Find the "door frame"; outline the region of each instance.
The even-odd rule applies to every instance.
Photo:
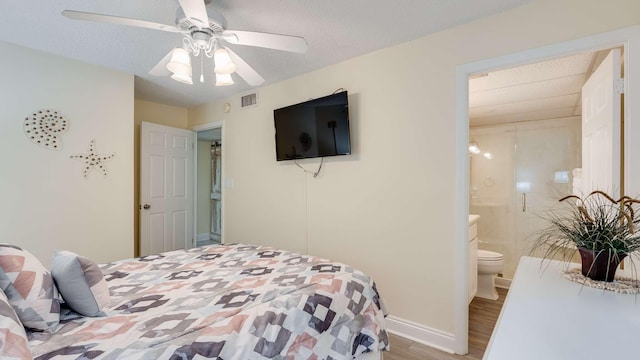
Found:
[[[629,65],[635,61],[640,61],[640,25],[621,29],[554,44],[479,61],[456,66],[456,102],[455,106],[456,152],[455,157],[456,189],[454,202],[455,212],[454,291],[454,352],[460,354],[468,354],[468,328],[469,324],[467,296],[468,288],[468,234],[469,190],[468,145],[469,137],[469,113],[468,78],[472,75],[503,68],[518,66],[587,51],[596,51],[620,46],[624,47],[624,82],[623,134],[640,134],[640,107],[640,65],[631,69]],[[634,196],[640,193],[640,165],[635,168],[630,165],[640,163],[640,141],[625,141],[627,135],[623,135],[624,172],[623,177],[625,192]]]
[[[198,132],[220,128],[221,130],[221,153],[222,151],[221,160],[222,161],[221,174],[222,186],[220,187],[221,193],[221,233],[221,244],[225,244],[225,228],[224,223],[225,215],[225,175],[225,162],[226,164],[225,155],[225,133],[224,120],[211,122],[191,127],[193,134],[194,145],[196,143],[196,151],[194,151],[194,171],[194,182],[192,186],[194,190],[193,219],[193,237],[191,247],[192,248],[197,246],[197,221],[198,217],[197,210],[198,189],[197,182],[197,140],[197,136]]]

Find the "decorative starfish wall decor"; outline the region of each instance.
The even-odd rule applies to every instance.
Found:
[[[79,159],[84,161],[83,175],[86,179],[90,172],[97,168],[101,170],[104,176],[108,175],[107,169],[104,166],[102,162],[109,160],[115,157],[115,153],[109,154],[96,154],[95,149],[95,140],[91,140],[89,144],[89,154],[75,154],[70,156],[70,158],[75,159]]]

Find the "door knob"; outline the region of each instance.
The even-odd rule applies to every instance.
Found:
[[[147,210],[150,209],[151,206],[148,204],[144,204],[143,207],[143,209]]]

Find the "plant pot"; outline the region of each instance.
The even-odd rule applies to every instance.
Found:
[[[594,250],[586,248],[578,248],[582,262],[582,274],[594,280],[600,281],[613,282],[616,270],[620,262],[625,258],[627,254],[616,254],[606,250],[602,250],[596,253]]]

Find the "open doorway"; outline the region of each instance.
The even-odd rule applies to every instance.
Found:
[[[216,244],[220,244],[222,240],[222,161],[222,133],[220,127],[209,129],[197,132],[196,157],[196,194],[195,198],[196,222],[196,246],[200,246]]]
[[[469,245],[470,264],[477,263],[477,294],[470,306],[469,329],[473,342],[473,350],[483,352],[489,341],[491,331],[484,335],[478,330],[479,326],[490,326],[489,318],[495,322],[506,293],[510,285],[521,256],[531,256],[531,236],[545,228],[544,215],[563,197],[571,194],[582,196],[598,179],[583,176],[583,170],[603,174],[615,172],[605,183],[617,190],[621,187],[619,174],[621,163],[619,151],[622,140],[620,130],[622,119],[619,111],[609,111],[607,127],[594,138],[592,128],[593,83],[605,72],[620,74],[622,67],[621,56],[623,47],[584,52],[511,68],[492,70],[469,77],[469,214],[477,223],[474,229],[477,235]],[[606,143],[598,143],[597,150],[608,157],[606,162],[594,161],[589,148],[598,137],[610,136]],[[620,105],[620,93],[608,95]],[[484,304],[487,311],[478,310],[478,303]],[[617,78],[611,73],[610,84]],[[471,253],[472,248],[478,249],[475,254]],[[620,166],[610,166],[615,161]],[[495,306],[486,306],[487,301]]]
[[[527,238],[547,226],[541,216],[557,203],[557,199],[570,194],[582,196],[585,191],[582,161],[583,147],[594,141],[588,129],[583,132],[583,97],[588,95],[590,87],[585,87],[601,64],[608,56],[613,57],[613,49],[585,52],[526,65],[483,73],[469,78],[469,114],[470,160],[469,213],[480,216],[477,227],[478,248],[484,259],[496,265],[496,259],[502,259],[503,267],[496,280],[496,286],[508,288],[520,257],[529,254],[530,246]],[[608,119],[617,123],[604,130],[599,136],[618,136],[597,149],[605,154],[607,145],[620,149],[620,134],[610,128],[619,128],[621,119]],[[585,170],[598,167],[595,172],[602,175],[619,167],[611,167],[612,159],[603,164],[591,160]],[[620,189],[619,176],[611,176],[619,183],[603,185],[608,192]],[[617,151],[609,151],[609,157],[620,163],[620,157]],[[622,48],[617,48],[616,53],[617,68],[621,68],[620,55]],[[488,297],[487,289],[478,289],[481,297]],[[588,183],[593,186],[594,178],[589,176]]]
[[[623,58],[625,79],[621,86],[624,91],[623,115],[625,120],[622,125],[623,138],[627,140],[620,145],[624,155],[623,160],[624,170],[621,174],[621,181],[624,187],[623,191],[630,193],[639,193],[640,182],[636,173],[640,171],[640,167],[635,166],[638,162],[636,158],[640,145],[628,140],[639,133],[640,123],[635,121],[638,101],[635,88],[639,84],[638,75],[632,71],[630,65],[635,58],[633,50],[640,45],[640,38],[635,27],[627,28],[599,34],[511,54],[483,60],[458,66],[456,72],[456,190],[456,253],[455,310],[454,351],[458,354],[465,354],[468,350],[469,315],[468,310],[469,274],[469,202],[470,198],[469,185],[469,77],[499,69],[503,69],[589,51],[595,51],[623,46],[625,50]]]

